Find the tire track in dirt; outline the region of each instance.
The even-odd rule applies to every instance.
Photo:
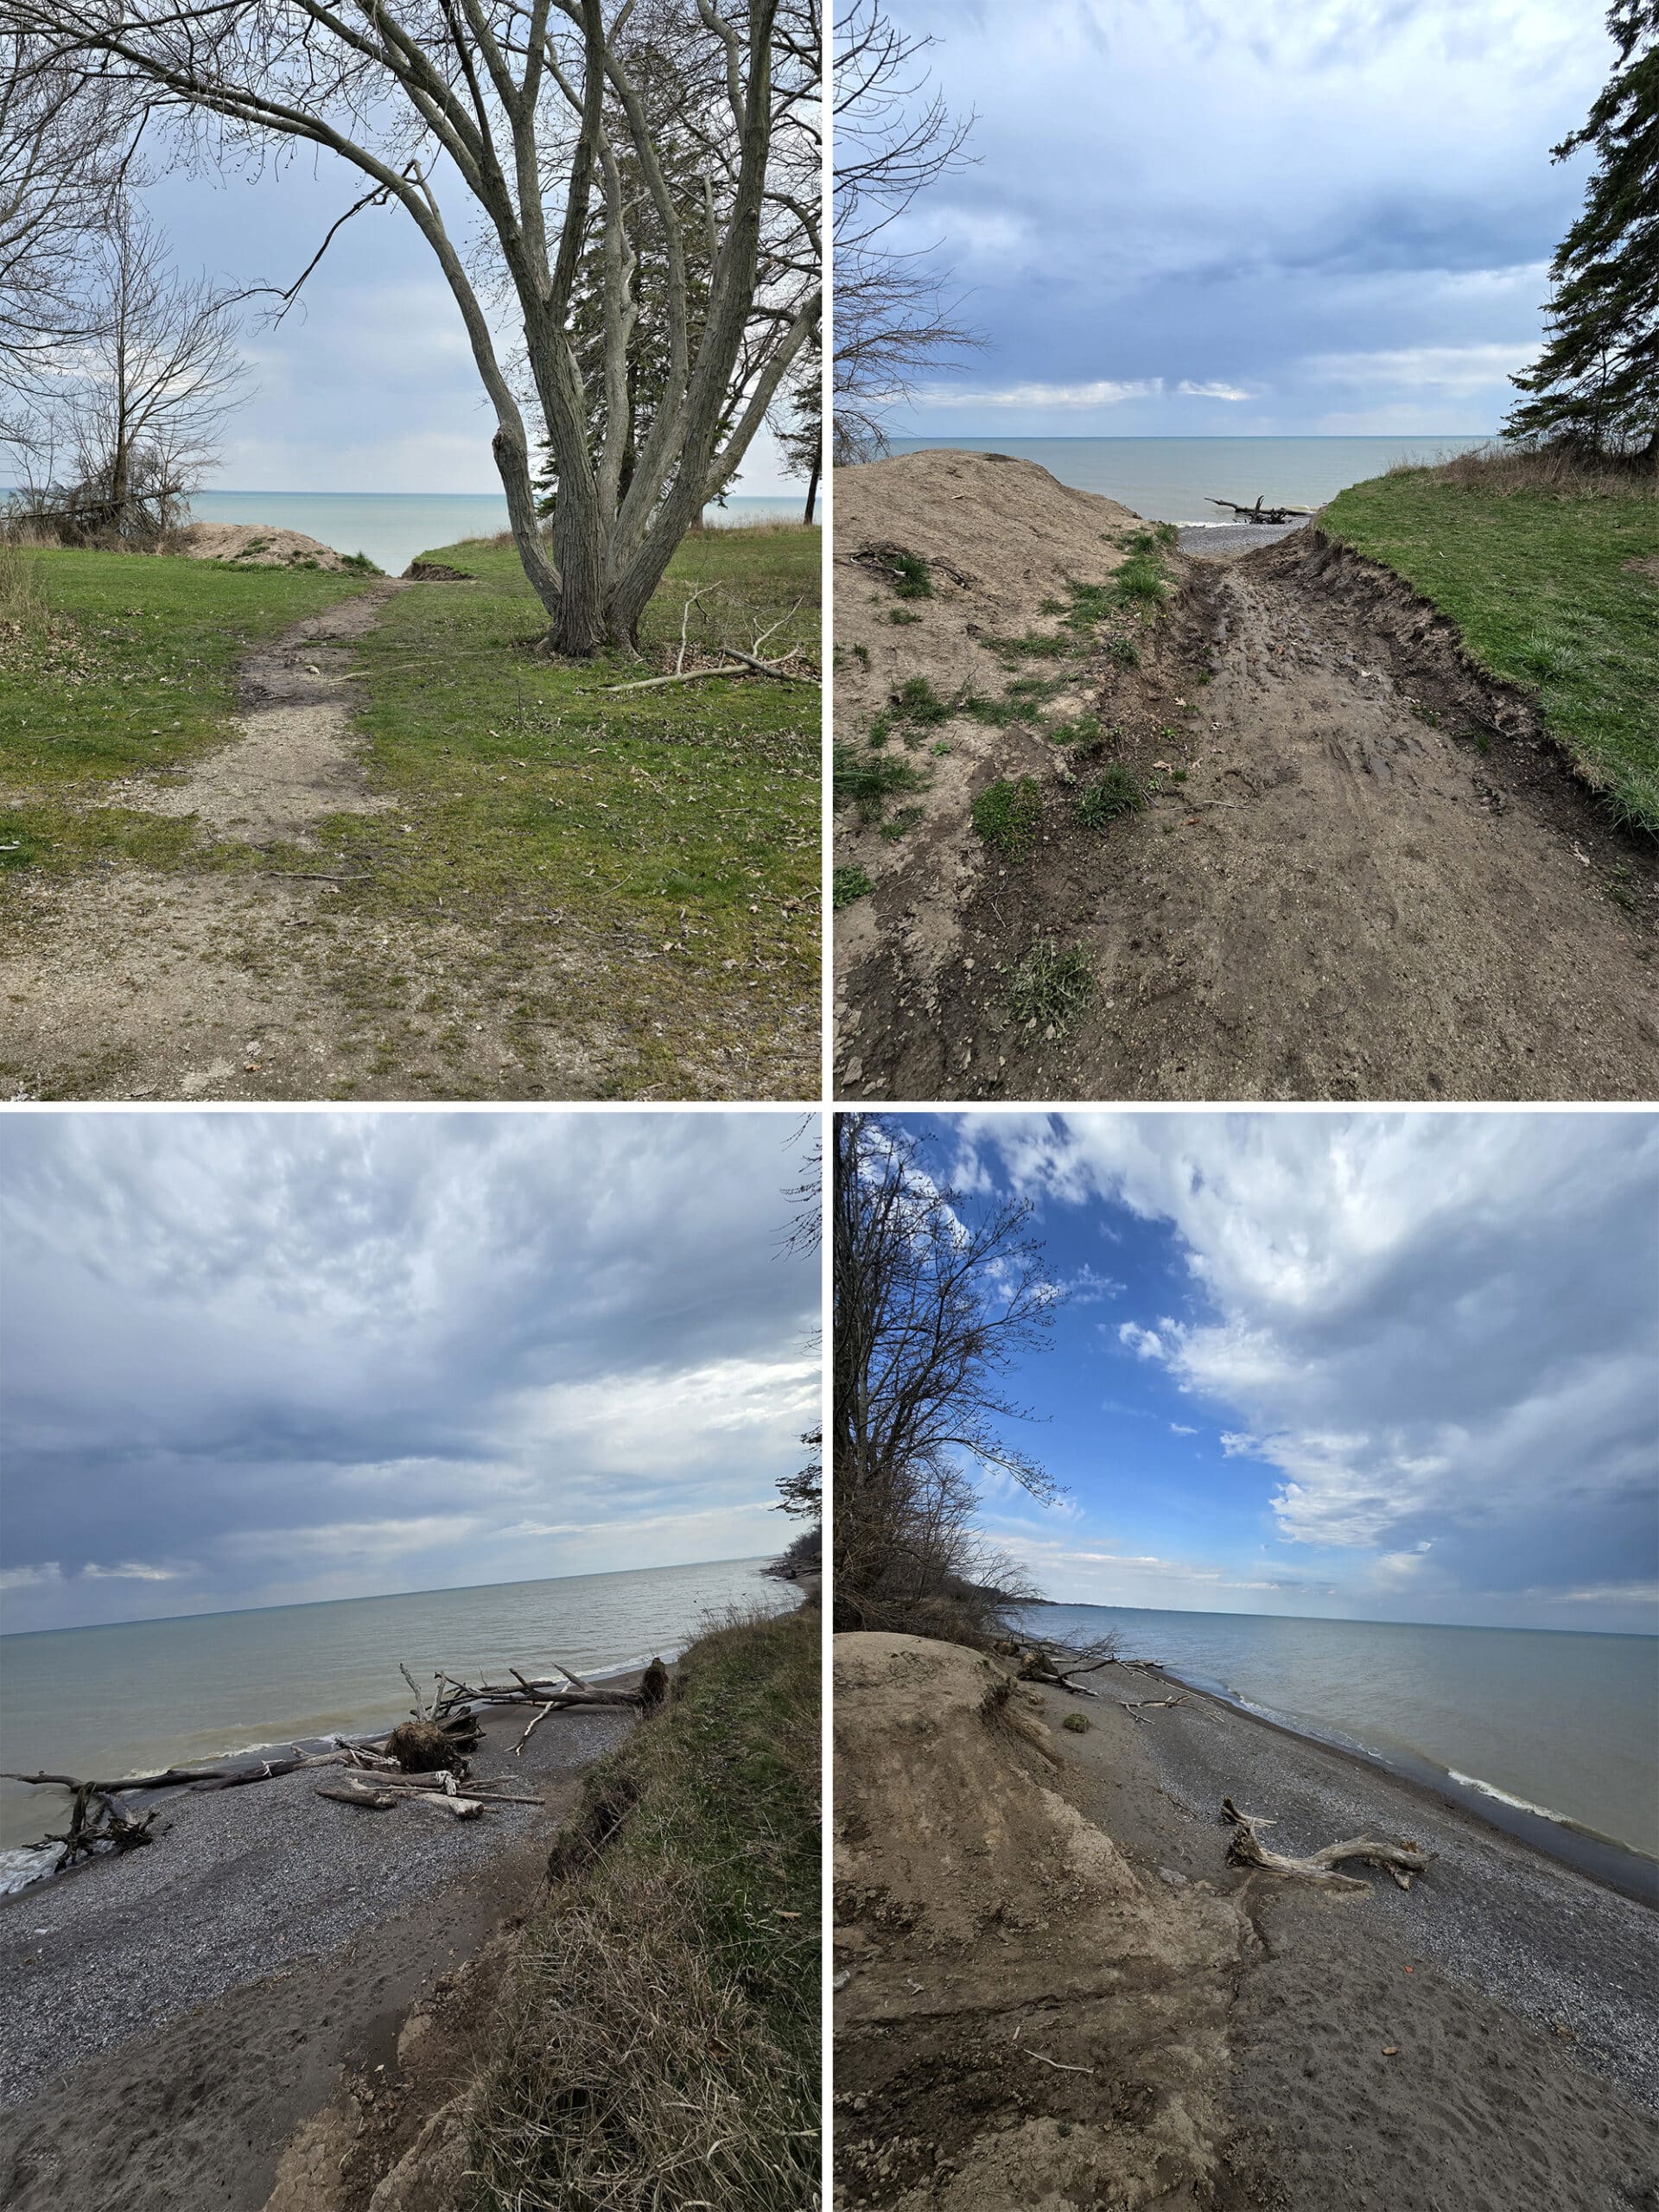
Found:
[[[1101,719],[1123,731],[1118,755],[1141,772],[1179,766],[1148,810],[1094,839],[1073,822],[1066,778],[1052,782],[1037,858],[1020,868],[975,855],[974,888],[962,897],[958,850],[906,872],[878,904],[876,949],[843,983],[856,1020],[842,1072],[846,1096],[1209,1099],[1642,1098],[1659,1093],[1659,1007],[1654,963],[1659,894],[1653,844],[1620,833],[1570,776],[1525,700],[1478,677],[1463,663],[1452,627],[1386,574],[1307,531],[1240,562],[1198,562],[1144,670],[1101,681]],[[1016,1031],[1006,1007],[1007,973],[1040,939],[1088,947],[1097,983],[1092,1007],[1064,1038]],[[899,943],[906,915],[950,897],[961,909],[960,958],[922,975]]]

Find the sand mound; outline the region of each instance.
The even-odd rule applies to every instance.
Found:
[[[939,448],[836,471],[833,582],[836,649],[835,724],[837,742],[858,746],[902,684],[923,677],[943,700],[967,692],[1001,699],[1010,672],[983,639],[1060,631],[1051,607],[1071,583],[1104,584],[1126,558],[1122,542],[1140,519],[1116,501],[1064,486],[1034,462]],[[836,918],[836,976],[843,982],[878,941],[878,908],[890,937],[897,918],[914,971],[930,979],[959,950],[957,914],[984,867],[984,849],[969,827],[972,798],[996,778],[1054,774],[1055,747],[1030,730],[957,717],[927,730],[927,747],[914,756],[928,777],[927,788],[888,810],[913,805],[918,818],[895,841],[844,806],[836,815],[836,864],[861,867],[881,895],[847,906]],[[899,597],[892,577],[861,556],[868,548],[897,548],[929,563],[930,597]],[[1088,665],[1039,660],[1030,666],[1045,677],[1076,671],[1077,683],[1049,698],[1042,712],[1064,721],[1092,703]]]
[[[1077,2204],[1185,2203],[1211,2189],[1222,2169],[1231,1980],[1250,1935],[1236,1907],[1201,1881],[1174,1891],[1144,1883],[1114,1843],[1063,1795],[1060,1770],[1037,1700],[989,1660],[958,1647],[890,1634],[836,1638],[836,1967],[849,1975],[838,2001],[838,2168],[848,2202],[950,2212],[1066,2212]]]
[[[246,567],[314,567],[334,572],[361,565],[315,539],[302,532],[264,525],[198,522],[168,537],[166,550],[194,559],[222,561]]]

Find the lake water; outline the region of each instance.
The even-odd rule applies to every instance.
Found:
[[[293,493],[219,490],[197,493],[189,503],[194,520],[261,524],[301,531],[343,553],[362,552],[389,574],[399,575],[417,555],[471,538],[493,537],[509,525],[503,496]],[[707,524],[730,525],[760,521],[798,519],[804,511],[804,490],[800,497],[732,497],[723,509],[711,506],[704,512]]]
[[[927,437],[892,440],[895,453],[938,448],[1001,452],[1037,462],[1065,485],[1114,498],[1145,518],[1185,524],[1231,521],[1224,510],[1206,504],[1210,494],[1249,505],[1262,493],[1269,504],[1316,506],[1326,503],[1345,486],[1381,474],[1399,462],[1428,463],[1491,442],[1481,437],[1424,435],[1416,437],[1064,438]]]
[[[1027,1631],[1052,1638],[1089,1638],[1116,1629],[1126,1656],[1151,1659],[1192,1686],[1217,1692],[1285,1725],[1371,1754],[1421,1780],[1450,1779],[1459,1793],[1498,1812],[1505,1806],[1574,1826],[1652,1857],[1659,1857],[1659,1775],[1653,1755],[1659,1735],[1659,1637],[1446,1627],[1054,1605],[1027,1614]]]
[[[584,1675],[620,1670],[683,1649],[706,1618],[733,1605],[783,1611],[799,1601],[795,1586],[763,1575],[759,1559],[273,1608],[0,1637],[0,1764],[11,1770],[111,1778],[336,1732],[374,1732],[408,1715],[411,1698],[397,1669],[402,1661],[424,1688],[439,1668],[466,1680],[503,1679],[507,1667],[548,1675],[556,1658]],[[0,1783],[0,1847],[35,1841],[63,1808],[61,1793]]]

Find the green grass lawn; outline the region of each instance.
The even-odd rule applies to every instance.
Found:
[[[588,1020],[619,1036],[616,1084],[630,1091],[698,1080],[696,1058],[807,1038],[818,990],[820,691],[815,683],[719,677],[642,691],[615,688],[674,668],[683,633],[691,669],[728,643],[817,669],[821,532],[777,525],[696,532],[683,544],[642,626],[641,658],[616,653],[584,663],[550,661],[538,649],[547,625],[510,543],[467,543],[430,553],[465,580],[417,584],[389,598],[378,626],[351,645],[365,775],[385,809],[324,817],[303,843],[254,845],[124,803],[121,779],[183,766],[231,732],[237,663],[248,649],[370,582],[361,575],[231,569],[173,557],[0,550],[0,853],[16,883],[30,872],[67,876],[97,861],[258,876],[316,874],[334,879],[319,949],[340,937],[340,959],[322,982],[394,1051],[412,1024],[434,1031],[452,1056],[472,1030],[480,988],[518,1025],[526,1056],[541,1038]],[[399,945],[435,925],[460,935],[469,972],[367,973],[353,944]],[[429,1078],[472,1096],[480,1078],[451,1071]]]
[[[326,833],[343,873],[369,874],[354,895],[386,907],[499,908],[505,899],[580,909],[588,921],[622,923],[674,943],[694,971],[763,956],[797,966],[805,988],[817,941],[820,695],[816,686],[721,678],[632,693],[610,688],[671,665],[688,594],[718,585],[691,613],[690,644],[749,645],[756,632],[782,619],[763,653],[803,646],[817,659],[819,540],[816,529],[713,530],[683,544],[641,631],[646,666],[611,656],[584,664],[548,662],[534,648],[544,622],[511,545],[467,543],[426,556],[466,571],[472,581],[402,594],[358,649],[371,780],[402,800],[400,818],[342,817]]]
[[[1631,562],[1659,556],[1659,500],[1598,482],[1576,492],[1519,481],[1494,468],[1460,474],[1424,468],[1396,473],[1349,488],[1321,513],[1321,527],[1359,552],[1394,569],[1459,626],[1469,652],[1483,669],[1535,695],[1548,730],[1620,819],[1659,832],[1659,577],[1632,570]]]
[[[114,779],[185,765],[222,736],[234,704],[234,666],[246,651],[297,621],[365,588],[368,578],[276,569],[240,570],[185,558],[76,550],[0,550],[0,790],[10,804],[0,804],[0,867],[67,868],[98,855],[119,855],[159,865],[183,858],[199,841],[191,824],[99,804],[103,787]]]

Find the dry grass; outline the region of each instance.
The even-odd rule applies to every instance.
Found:
[[[0,538],[0,626],[12,626],[19,632],[41,634],[47,630],[50,618],[40,563],[32,548],[22,543]]]
[[[1492,444],[1441,461],[1428,472],[1439,481],[1468,490],[1502,496],[1518,493],[1545,493],[1567,498],[1627,498],[1659,495],[1659,476],[1650,465],[1607,459],[1597,461],[1566,446],[1529,447]],[[1389,476],[1423,474],[1422,464],[1400,461],[1389,469]]]
[[[473,2095],[474,2202],[480,2212],[800,2212],[819,2202],[818,1615],[815,1608],[779,1619],[731,1619],[700,1639],[681,1664],[670,1704],[596,1770],[571,1827],[583,1847],[554,1850],[554,1902],[529,1923],[489,2059]]]

